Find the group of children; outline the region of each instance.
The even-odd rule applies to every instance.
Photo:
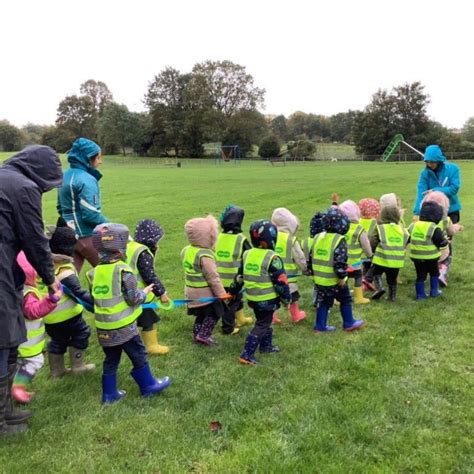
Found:
[[[292,322],[297,323],[305,319],[307,314],[299,308],[298,279],[304,275],[312,278],[314,285],[315,322],[313,328],[316,333],[333,332],[336,328],[328,323],[329,312],[335,301],[339,303],[343,330],[353,331],[363,327],[364,321],[353,317],[352,305],[370,303],[363,291],[372,291],[371,300],[379,300],[386,292],[382,276],[386,276],[389,301],[395,302],[399,270],[404,266],[406,250],[416,269],[416,300],[425,299],[425,279],[430,275],[430,297],[440,296],[439,283],[447,287],[447,276],[451,258],[451,238],[462,226],[452,223],[447,215],[449,202],[443,193],[431,192],[426,195],[417,221],[406,228],[400,202],[395,194],[385,194],[379,201],[368,198],[357,203],[349,200],[339,203],[336,195],[327,211],[315,213],[310,223],[310,236],[300,242],[295,238],[299,227],[299,219],[286,208],[275,208],[270,220],[257,220],[250,225],[248,241],[242,230],[244,209],[229,205],[220,216],[221,232],[215,217],[193,218],[186,222],[184,229],[189,244],[181,251],[188,314],[194,316],[193,343],[209,346],[216,344],[212,333],[221,318],[223,334],[237,334],[242,326],[253,324],[253,318],[244,315],[243,302],[244,296],[255,317],[255,322],[247,337],[239,359],[242,364],[257,365],[256,352],[269,353],[281,351],[273,342],[273,325],[281,323],[278,311],[281,306],[288,308]],[[157,297],[163,306],[170,303],[166,290],[155,271],[155,256],[164,233],[160,225],[151,219],[139,221],[132,240],[125,225],[108,223],[94,228],[93,243],[99,254],[101,263],[87,273],[88,289],[82,288],[72,258],[77,240],[73,230],[62,222],[47,229],[56,275],[62,286],[62,294],[49,294],[22,252],[17,259],[26,276],[23,307],[27,328],[27,341],[20,346],[18,368],[12,391],[13,398],[20,403],[29,403],[31,382],[44,363],[45,334],[50,338],[47,348],[51,376],[57,378],[69,373],[81,373],[94,370],[95,366],[84,361],[91,331],[82,316],[84,308],[93,313],[99,342],[104,352],[102,380],[102,403],[114,403],[126,394],[117,387],[117,371],[122,353],[126,353],[133,365],[131,373],[143,396],[155,395],[169,386],[170,377],[154,378],[148,362],[148,354],[167,354],[169,348],[158,343],[156,324],[159,320],[153,301]],[[71,368],[66,368],[64,356],[69,349]],[[352,294],[347,279],[354,279]]]

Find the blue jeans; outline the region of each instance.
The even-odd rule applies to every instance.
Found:
[[[123,344],[110,347],[102,347],[105,354],[105,359],[103,363],[103,374],[107,375],[116,374],[121,359],[122,351],[124,351],[132,362],[134,369],[138,370],[145,366],[148,363],[146,349],[139,335],[137,335]]]
[[[51,340],[48,344],[48,353],[63,355],[67,350],[68,346],[81,350],[85,350],[88,346],[88,342],[91,332],[91,328],[86,324],[81,314],[73,318],[56,324],[45,324],[46,333],[50,336]]]
[[[8,365],[16,364],[18,355],[18,347],[11,347],[13,348],[0,349],[0,377],[4,377],[8,375]]]

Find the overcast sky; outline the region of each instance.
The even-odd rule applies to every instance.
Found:
[[[467,0],[433,1],[411,0],[386,1],[380,0],[273,0],[132,0],[80,0],[0,0],[1,73],[0,78],[0,117],[20,127],[28,122],[54,124],[58,104],[67,95],[78,94],[80,84],[88,79],[101,80],[107,84],[117,102],[126,104],[133,111],[143,111],[142,101],[149,82],[166,66],[172,66],[183,72],[188,72],[197,61],[227,59],[245,66],[257,85],[266,89],[264,113],[288,115],[298,110],[327,115],[364,108],[378,88],[390,89],[406,82],[421,81],[430,97],[429,116],[446,126],[460,128],[474,112],[473,32],[474,2]]]

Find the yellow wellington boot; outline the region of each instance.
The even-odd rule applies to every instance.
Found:
[[[362,287],[354,287],[353,296],[354,305],[355,304],[366,304],[370,303],[370,299],[368,299],[364,297]]]
[[[169,347],[161,345],[159,345],[158,340],[158,333],[156,329],[155,324],[150,331],[142,331],[141,336],[146,348],[148,355],[166,355],[169,351]]]
[[[247,325],[253,324],[253,318],[244,316],[244,312],[243,309],[239,309],[241,310],[236,311],[235,318],[236,316],[236,326],[239,327]]]

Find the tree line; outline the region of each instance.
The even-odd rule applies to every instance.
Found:
[[[143,99],[146,111],[139,113],[130,111],[126,105],[115,102],[112,93],[104,82],[91,79],[80,85],[79,94],[65,97],[58,105],[55,125],[28,124],[20,129],[5,120],[0,121],[0,147],[10,152],[30,143],[46,144],[61,152],[67,151],[76,137],[83,136],[99,141],[107,154],[127,153],[131,150],[141,156],[172,156],[201,157],[205,154],[204,143],[215,142],[225,145],[238,145],[244,158],[256,144],[262,157],[276,157],[284,152],[295,158],[312,156],[318,143],[336,142],[354,145],[356,153],[368,156],[380,155],[395,134],[402,133],[408,143],[421,150],[429,143],[439,143],[445,151],[474,151],[474,117],[467,119],[461,134],[452,132],[442,125],[429,119],[427,109],[430,99],[423,85],[417,82],[375,92],[370,103],[361,111],[349,111],[327,116],[297,111],[288,117],[265,115],[258,110],[264,107],[265,90],[256,86],[252,75],[247,72],[245,67],[230,61],[207,61],[195,65],[190,72],[183,73],[172,67],[165,68],[150,82]]]

